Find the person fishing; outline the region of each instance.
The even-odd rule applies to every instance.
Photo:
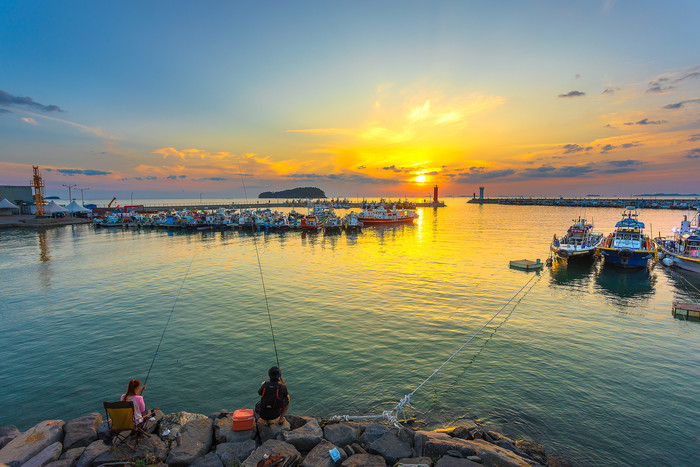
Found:
[[[122,395],[120,400],[133,402],[134,408],[134,420],[137,425],[142,425],[146,423],[150,417],[154,417],[155,413],[158,408],[153,409],[147,413],[142,393],[146,388],[146,386],[141,386],[141,381],[137,379],[133,379],[129,381],[126,393]]]
[[[273,366],[268,370],[269,381],[263,381],[257,393],[261,396],[260,401],[256,403],[255,412],[265,425],[269,426],[274,422],[282,424],[285,420],[284,416],[289,408],[290,398],[284,379],[282,378],[281,371],[278,366]]]

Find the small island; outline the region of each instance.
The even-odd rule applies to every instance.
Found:
[[[266,198],[284,199],[301,198],[310,198],[317,199],[326,198],[324,191],[315,187],[299,187],[301,188],[296,188],[274,192],[269,191],[260,193],[258,197],[259,199]]]

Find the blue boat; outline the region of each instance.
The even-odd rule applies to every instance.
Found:
[[[627,207],[623,213],[622,220],[618,222],[615,227],[615,231],[602,241],[598,249],[605,259],[605,263],[625,268],[642,268],[647,266],[649,259],[657,257],[657,247],[649,237],[643,233],[645,225],[637,219],[638,215],[633,207]]]

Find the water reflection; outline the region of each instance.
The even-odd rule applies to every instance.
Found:
[[[656,281],[656,275],[647,268],[631,269],[625,269],[603,264],[599,269],[596,279],[597,286],[610,298],[614,299],[616,304],[624,308],[637,300],[643,299],[645,300],[653,297]]]
[[[552,284],[561,285],[570,285],[581,286],[589,283],[591,277],[595,269],[594,265],[589,262],[568,262],[564,260],[555,260],[551,269],[550,280]]]
[[[47,233],[44,229],[38,232],[38,237],[40,252],[40,261],[45,263],[51,260],[50,252],[47,237]]]

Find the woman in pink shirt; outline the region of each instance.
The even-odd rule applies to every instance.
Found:
[[[126,393],[121,396],[121,401],[131,401],[134,406],[134,419],[137,424],[145,423],[147,417],[152,417],[157,409],[154,409],[148,413],[146,413],[145,403],[142,396],[140,395],[146,388],[146,386],[141,387],[141,382],[135,378],[129,381]]]

